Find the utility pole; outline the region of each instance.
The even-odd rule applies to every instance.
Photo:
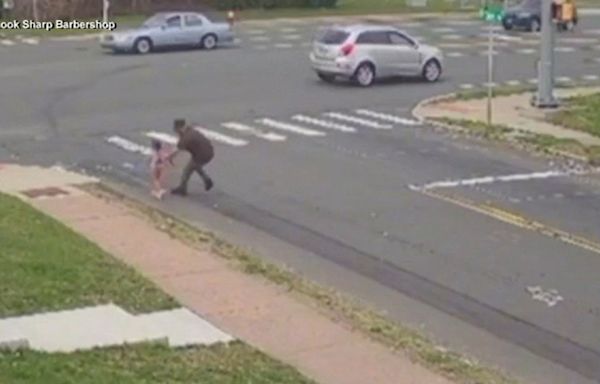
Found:
[[[102,0],[103,2],[103,22],[106,24],[108,21],[108,10],[110,5],[109,0]]]
[[[542,0],[540,51],[540,59],[538,63],[538,89],[536,94],[533,99],[532,104],[538,108],[556,108],[559,104],[554,95],[554,63],[555,27],[552,14],[553,0]]]
[[[38,5],[38,1],[36,0],[32,0],[33,16],[34,21],[39,21]]]
[[[488,90],[487,95],[487,125],[491,127],[492,121],[492,101],[493,97],[494,75],[494,26],[491,24],[488,25],[489,30],[488,53],[488,77],[487,86]]]

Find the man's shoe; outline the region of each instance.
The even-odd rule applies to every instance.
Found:
[[[212,179],[208,178],[205,182],[205,190],[208,191],[212,189],[214,185]]]
[[[179,188],[172,189],[171,192],[174,195],[183,196],[187,196],[187,191],[185,189],[178,187]]]

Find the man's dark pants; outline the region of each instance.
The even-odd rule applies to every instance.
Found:
[[[202,179],[204,183],[206,190],[210,190],[213,184],[212,180],[203,168],[211,159],[207,161],[199,161],[191,158],[184,168],[182,173],[181,180],[179,185],[176,189],[187,193],[187,186],[190,178],[195,171]]]

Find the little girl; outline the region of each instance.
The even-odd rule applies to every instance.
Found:
[[[167,191],[163,188],[163,181],[165,170],[167,164],[169,153],[166,149],[161,141],[157,140],[152,140],[152,156],[150,165],[152,178],[152,190],[151,192],[153,196],[160,200]]]

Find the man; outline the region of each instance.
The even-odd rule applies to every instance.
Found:
[[[188,183],[191,176],[194,171],[201,177],[204,183],[206,192],[213,188],[213,181],[203,169],[214,157],[214,149],[210,141],[199,131],[188,125],[184,119],[176,119],[174,122],[174,130],[179,138],[177,145],[177,150],[168,157],[171,164],[176,155],[181,151],[186,151],[190,153],[191,157],[188,163],[183,170],[179,186],[171,191],[174,195],[186,196]]]

